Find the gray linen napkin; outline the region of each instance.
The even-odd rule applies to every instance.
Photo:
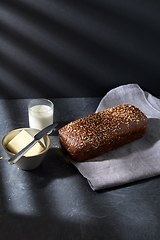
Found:
[[[147,92],[145,92],[136,84],[127,84],[114,89],[108,92],[100,102],[96,112],[98,112],[117,105],[129,103],[134,105],[144,112],[148,118],[148,126],[147,130],[145,134],[142,138],[118,148],[105,153],[94,158],[88,160],[84,162],[80,162],[70,161],[75,165],[79,171],[88,181],[90,185],[93,190],[98,190],[122,185],[128,183],[147,178],[155,176],[160,174],[160,99],[158,99]]]

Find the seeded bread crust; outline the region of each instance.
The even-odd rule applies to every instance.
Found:
[[[148,123],[148,120],[144,113],[134,106],[129,104],[124,104],[111,108],[107,109],[98,113],[93,114],[83,118],[81,118],[66,125],[59,130],[59,140],[62,147],[67,153],[74,161],[84,161],[99,155],[103,153],[143,137],[146,131]]]

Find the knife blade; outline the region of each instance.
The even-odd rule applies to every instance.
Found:
[[[7,161],[9,162],[7,163],[14,164],[19,161],[22,156],[32,147],[43,137],[49,132],[55,128],[58,124],[57,123],[53,123],[42,130],[35,135],[33,141],[31,142],[25,147],[15,155]]]

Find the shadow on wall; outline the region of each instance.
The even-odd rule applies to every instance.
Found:
[[[65,1],[51,2],[42,0],[37,3],[36,1],[21,1],[2,0],[0,6],[0,98],[17,98],[54,97],[87,97],[104,96],[108,90],[118,85],[135,82],[159,95],[159,84],[160,71],[158,66],[159,54],[159,25],[158,10],[160,6],[146,5],[133,3],[127,4],[124,0],[122,3],[96,1],[92,2],[83,0],[75,3],[73,0]]]

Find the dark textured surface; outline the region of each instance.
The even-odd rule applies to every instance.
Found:
[[[21,171],[12,166],[7,163],[7,157],[2,148],[0,149],[0,153],[3,158],[0,162],[0,229],[1,239],[6,240],[11,239],[15,240],[19,239],[24,240],[32,239],[47,240],[53,239],[80,240],[107,240],[105,239],[114,240],[160,240],[160,231],[159,227],[160,221],[160,178],[158,177],[141,181],[121,187],[96,192],[92,191],[88,183],[73,165],[68,162],[59,146],[57,130],[55,136],[51,136],[52,142],[51,148],[43,162],[38,168],[32,171]],[[100,99],[82,98],[84,99],[53,99],[55,106],[55,121],[59,121],[59,127],[70,121],[90,114],[95,111]],[[0,100],[0,120],[1,138],[9,131],[15,128],[28,126],[27,106],[29,99],[27,100]]]

